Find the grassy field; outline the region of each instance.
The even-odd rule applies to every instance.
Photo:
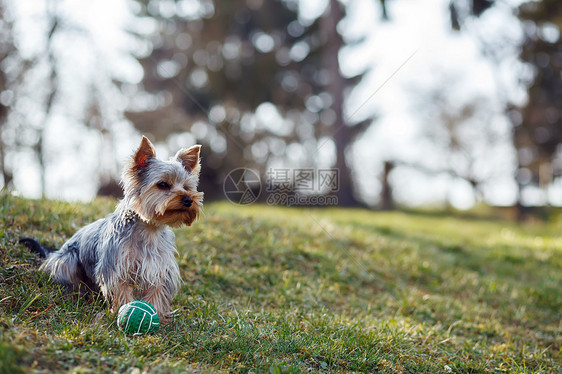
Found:
[[[35,371],[52,372],[248,372],[288,373],[299,372],[434,373],[562,373],[562,221],[522,226],[499,220],[432,214],[334,209],[321,210],[291,209],[262,206],[240,207],[225,203],[209,204],[200,223],[176,231],[183,285],[173,304],[178,312],[176,320],[152,336],[128,337],[118,330],[115,319],[102,299],[90,301],[66,296],[38,269],[39,259],[17,243],[19,237],[30,236],[57,247],[82,226],[112,211],[115,201],[101,199],[87,205],[45,201],[31,201],[0,194],[0,374]]]

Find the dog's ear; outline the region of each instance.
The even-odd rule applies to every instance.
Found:
[[[148,159],[155,157],[155,150],[151,142],[144,136],[143,136],[139,147],[134,156],[134,161],[136,166],[142,167],[147,166]]]
[[[200,153],[201,145],[195,145],[186,149],[182,149],[177,152],[176,157],[183,166],[187,171],[193,174],[199,174],[200,168],[200,156],[199,158]]]

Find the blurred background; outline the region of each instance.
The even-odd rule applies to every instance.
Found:
[[[0,186],[23,196],[86,201],[98,195],[119,195],[118,180],[121,166],[145,133],[154,143],[159,157],[169,157],[182,147],[203,144],[201,188],[207,200],[224,199],[222,185],[229,171],[241,167],[254,169],[264,178],[269,169],[338,168],[339,174],[338,205],[391,209],[396,206],[430,206],[466,209],[478,204],[512,207],[519,212],[530,206],[562,206],[562,45],[561,40],[562,2],[558,0],[153,0],[0,0]]]

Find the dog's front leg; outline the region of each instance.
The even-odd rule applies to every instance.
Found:
[[[165,322],[170,313],[170,298],[161,286],[155,286],[157,287],[152,287],[147,290],[144,295],[143,300],[153,305],[162,321]]]
[[[114,313],[118,312],[119,308],[123,305],[130,302],[134,301],[135,299],[134,297],[133,286],[129,284],[124,282],[119,282],[114,288],[111,293],[112,310]]]

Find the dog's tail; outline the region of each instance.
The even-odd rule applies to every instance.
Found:
[[[55,249],[51,247],[41,245],[37,240],[30,238],[20,238],[19,243],[24,245],[32,251],[37,253],[41,258],[47,258],[50,253],[55,251],[57,249]]]

